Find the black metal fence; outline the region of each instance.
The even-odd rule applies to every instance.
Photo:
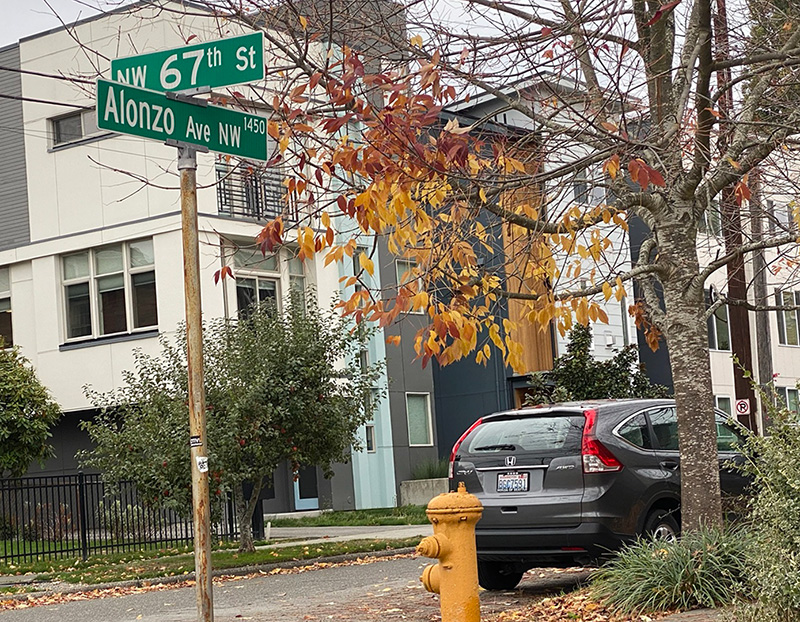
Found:
[[[142,503],[132,482],[122,482],[110,488],[99,475],[80,475],[28,477],[0,480],[0,561],[7,563],[29,562],[34,560],[79,557],[85,559],[91,555],[188,545],[193,541],[193,527],[191,517],[185,518],[170,510],[154,508]],[[212,526],[216,539],[232,539],[238,536],[233,505],[227,502],[222,509],[220,520]]]

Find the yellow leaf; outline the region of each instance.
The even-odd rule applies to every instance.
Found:
[[[307,27],[307,20],[304,16],[300,15],[299,18],[300,23],[304,31]]]
[[[413,36],[410,39],[410,43],[411,45],[416,47],[421,48],[423,44],[423,40],[421,35],[418,34]]]
[[[327,212],[322,212],[321,216],[321,220],[322,224],[325,228],[330,228],[331,223],[330,216]]]
[[[480,187],[479,191],[479,195],[483,203],[486,203],[487,201],[487,197],[484,189]]]
[[[361,268],[365,270],[372,276],[374,273],[374,264],[372,260],[367,256],[365,252],[361,252],[359,256],[359,261]]]
[[[615,154],[610,158],[603,164],[603,171],[607,173],[612,179],[615,179],[620,169],[620,161],[619,156]]]
[[[610,283],[606,282],[604,282],[602,286],[602,290],[604,295],[605,301],[607,301],[612,297],[613,293],[613,289]]]
[[[616,281],[617,289],[615,294],[615,298],[619,303],[626,294],[626,292],[623,283],[620,277],[617,277]]]
[[[400,345],[401,341],[401,336],[397,335],[393,336],[388,336],[386,339],[386,343],[397,346]]]

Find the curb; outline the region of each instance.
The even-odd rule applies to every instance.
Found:
[[[374,557],[379,558],[412,553],[416,550],[413,546],[403,548],[349,553],[332,556],[245,566],[231,568],[212,570],[212,577],[229,576],[242,576],[262,572],[268,572],[277,568],[294,568],[313,565],[317,563],[338,563],[355,560],[366,557]],[[196,574],[192,572],[183,575],[137,579],[100,584],[80,585],[63,589],[55,589],[4,595],[0,594],[0,600],[26,600],[30,598],[60,594],[72,594],[117,588],[140,587],[155,585],[166,585],[194,580]]]

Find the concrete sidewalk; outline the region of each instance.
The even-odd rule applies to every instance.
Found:
[[[257,548],[280,548],[292,546],[330,542],[337,542],[357,540],[388,539],[403,539],[431,535],[433,532],[431,523],[426,525],[369,526],[304,527],[270,527],[269,532],[269,538],[273,540],[291,539],[291,542],[278,542]]]

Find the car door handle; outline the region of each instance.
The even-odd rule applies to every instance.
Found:
[[[678,462],[674,460],[665,460],[660,462],[660,466],[665,470],[674,471],[678,470],[679,466]]]

